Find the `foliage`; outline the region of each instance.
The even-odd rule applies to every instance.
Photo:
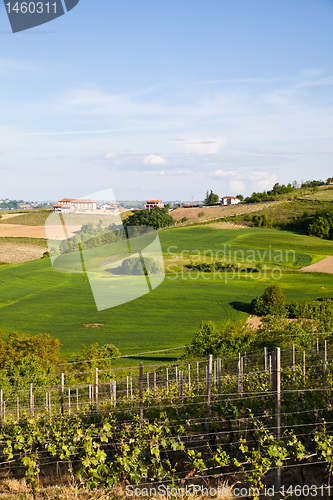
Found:
[[[219,196],[216,194],[211,190],[210,193],[207,191],[203,204],[206,206],[214,205],[219,204]]]
[[[74,236],[60,242],[59,249],[61,254],[76,251],[80,248],[83,249],[89,249],[123,240],[127,237],[122,227],[115,224],[111,224],[106,227],[103,227],[101,219],[97,225],[92,222],[83,225],[79,232]],[[57,253],[55,249],[51,249],[52,255]]]
[[[150,257],[142,257],[142,261],[140,257],[132,257],[124,260],[119,268],[119,272],[128,275],[141,275],[145,274],[146,275],[157,274],[162,272],[162,268],[160,264]]]
[[[299,193],[296,192],[303,188],[307,188],[318,189],[318,186],[324,184],[323,181],[312,180],[310,181],[305,181],[300,185],[294,180],[293,184],[289,183],[287,185],[283,184],[275,183],[272,189],[267,191],[261,192],[253,192],[250,197],[245,198],[245,203],[255,203],[269,201],[273,201],[286,194],[291,194],[295,196]]]
[[[261,215],[253,215],[252,217],[252,221],[255,227],[271,227],[272,225],[272,221],[268,218],[266,214],[265,213]]]
[[[321,211],[318,210],[314,218],[313,222],[309,225],[308,230],[308,234],[319,237],[323,239],[333,239],[333,210]]]
[[[254,298],[251,303],[252,307],[253,314],[260,316],[263,316],[268,314],[280,316],[284,316],[286,311],[285,304],[285,297],[281,289],[278,285],[272,285],[267,288],[262,296]]]
[[[173,225],[175,222],[171,215],[170,216],[167,208],[154,207],[151,211],[146,209],[142,210],[138,210],[124,220],[123,223],[124,227],[141,225],[151,227],[158,229]]]
[[[103,370],[111,368],[112,360],[111,358],[116,358],[120,356],[119,350],[112,344],[105,344],[104,346],[100,347],[98,343],[96,342],[87,347],[83,344],[81,348],[81,354],[76,359],[77,362],[80,362],[80,371],[88,371],[97,368]]]
[[[48,370],[50,366],[64,361],[60,355],[60,341],[52,337],[48,334],[31,335],[25,334],[20,334],[13,332],[8,335],[6,340],[0,338],[0,369],[6,370],[12,376],[20,374],[23,370],[23,374],[28,375],[29,371],[35,366],[42,370]]]

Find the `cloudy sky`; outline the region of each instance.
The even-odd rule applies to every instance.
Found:
[[[149,198],[200,200],[210,188],[222,196],[270,189],[274,183],[326,178],[333,175],[333,56],[333,0],[185,0],[112,2],[108,0],[80,0],[78,6],[69,13],[45,26],[12,35],[4,4],[0,5],[0,82],[0,197],[31,200],[58,199],[65,196],[82,197],[112,187],[117,199],[142,200]]]

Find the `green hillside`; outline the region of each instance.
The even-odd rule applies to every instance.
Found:
[[[188,343],[201,320],[212,320],[218,324],[231,320],[246,319],[247,315],[240,306],[240,302],[249,302],[253,297],[261,294],[269,284],[278,283],[282,288],[288,300],[333,296],[333,275],[309,273],[305,274],[292,270],[277,281],[270,277],[255,279],[241,275],[232,280],[230,275],[214,276],[208,273],[194,280],[196,275],[168,273],[162,285],[150,293],[133,301],[114,308],[98,312],[96,308],[88,280],[85,275],[62,274],[53,270],[49,258],[28,263],[0,268],[0,327],[6,332],[48,333],[60,339],[63,345],[63,354],[69,357],[77,353],[82,343],[98,342],[102,345],[109,342],[114,343],[122,353],[133,353],[180,346]],[[159,233],[168,264],[175,255],[166,254],[171,245],[178,247],[172,249],[180,263],[179,254],[182,250],[199,251],[211,250],[215,252],[226,244],[232,250],[252,250],[261,252],[265,249],[295,250],[296,262],[288,261],[287,265],[294,269],[333,253],[333,243],[282,231],[259,229],[223,230],[207,227],[168,229]],[[83,326],[96,323],[103,325],[96,328]]]

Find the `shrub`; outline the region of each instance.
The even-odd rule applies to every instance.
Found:
[[[270,315],[283,316],[285,315],[286,311],[285,297],[281,289],[278,285],[272,285],[266,289],[263,295],[252,300],[251,304],[253,313],[260,316]]]
[[[131,257],[123,261],[121,266],[119,270],[124,274],[131,275],[144,275],[157,274],[161,272],[162,268],[160,264],[150,257],[144,257],[142,262],[140,257]]]

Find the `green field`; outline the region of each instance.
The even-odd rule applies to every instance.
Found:
[[[44,225],[47,218],[52,212],[51,208],[50,210],[40,210],[30,211],[14,217],[6,219],[0,220],[0,223],[5,224],[14,224],[34,226],[40,226]],[[12,212],[7,212],[13,214],[18,213],[16,210]]]
[[[159,233],[163,249],[169,264],[175,256],[166,253],[171,245],[176,246],[171,252],[178,253],[184,250],[195,251],[220,250],[225,243],[232,250],[237,249],[261,251],[265,249],[295,250],[297,262],[287,262],[292,269],[284,274],[280,280],[274,280],[270,277],[255,279],[241,275],[232,280],[229,273],[227,283],[224,274],[214,276],[208,273],[194,280],[196,275],[168,273],[162,285],[149,294],[117,307],[98,312],[96,308],[87,277],[82,274],[62,274],[53,270],[49,258],[18,265],[0,267],[0,327],[6,333],[13,331],[35,334],[48,333],[60,339],[63,345],[63,354],[70,357],[78,353],[82,343],[89,344],[97,341],[100,345],[111,342],[119,348],[122,354],[142,352],[181,346],[189,342],[201,320],[213,320],[219,325],[228,320],[245,320],[247,315],[242,304],[250,302],[254,296],[261,294],[269,284],[278,283],[282,288],[288,300],[333,296],[333,275],[296,272],[296,268],[333,253],[333,242],[320,240],[283,231],[262,229],[222,230],[206,227],[168,229]],[[104,325],[97,328],[83,326],[95,323]]]
[[[227,261],[250,263],[249,257],[255,253],[255,261],[297,269],[307,266],[328,255],[333,255],[333,241],[321,240],[317,238],[274,229],[220,229],[208,226],[197,226],[163,230],[159,234],[166,262],[176,261],[175,253],[184,254],[178,257],[178,261],[194,261],[197,257],[208,262],[212,254],[214,260],[222,260],[223,252]],[[183,252],[188,249],[189,253]]]

